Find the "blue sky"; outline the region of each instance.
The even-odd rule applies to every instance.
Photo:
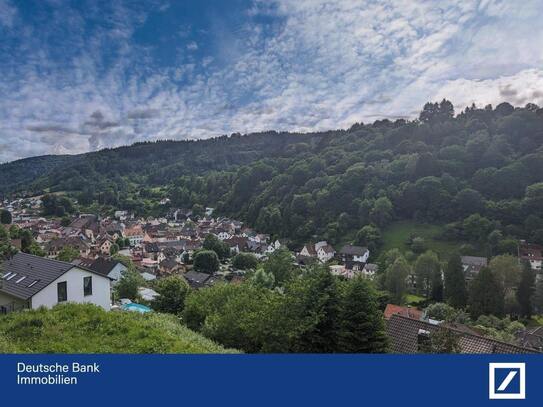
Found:
[[[543,0],[472,0],[452,1],[406,0],[332,0],[126,1],[0,0],[0,163],[34,155],[83,152],[145,140],[203,138],[233,133],[271,130],[311,131],[349,127],[353,122],[371,122],[380,118],[415,117],[425,101],[449,98],[458,110],[474,102],[480,105],[507,101],[520,106],[532,101],[543,106]]]

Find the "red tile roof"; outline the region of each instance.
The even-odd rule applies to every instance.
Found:
[[[388,320],[393,315],[399,315],[413,319],[420,320],[422,317],[423,312],[419,309],[406,306],[400,306],[392,304],[387,304],[386,308],[384,312],[384,318]]]

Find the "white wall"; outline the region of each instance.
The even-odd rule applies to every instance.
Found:
[[[117,283],[121,278],[122,277],[122,273],[128,268],[121,263],[119,263],[110,271],[111,272],[107,275],[114,280],[112,283],[113,284]]]
[[[74,267],[42,290],[33,296],[31,302],[32,308],[37,308],[41,306],[45,306],[49,308],[57,304],[58,295],[57,290],[57,283],[67,281],[67,294],[68,302],[85,303],[92,303],[101,307],[107,310],[111,309],[110,288],[110,279],[75,267]],[[83,279],[88,276],[92,276],[92,295],[84,296]]]

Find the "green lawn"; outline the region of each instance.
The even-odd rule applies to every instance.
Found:
[[[444,228],[442,226],[433,224],[422,224],[411,221],[400,221],[392,224],[383,231],[383,238],[384,244],[382,250],[384,252],[393,248],[397,248],[403,252],[410,250],[406,243],[411,235],[415,235],[424,238],[427,248],[437,253],[441,259],[447,259],[452,252],[458,249],[461,244],[460,242],[449,242],[437,240],[436,238]]]
[[[412,294],[407,294],[405,300],[407,305],[415,306],[415,307],[420,303],[425,301],[425,299],[424,297]]]

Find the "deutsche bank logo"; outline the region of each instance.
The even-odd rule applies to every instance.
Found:
[[[526,382],[525,363],[489,363],[489,399],[525,399],[526,395]]]

